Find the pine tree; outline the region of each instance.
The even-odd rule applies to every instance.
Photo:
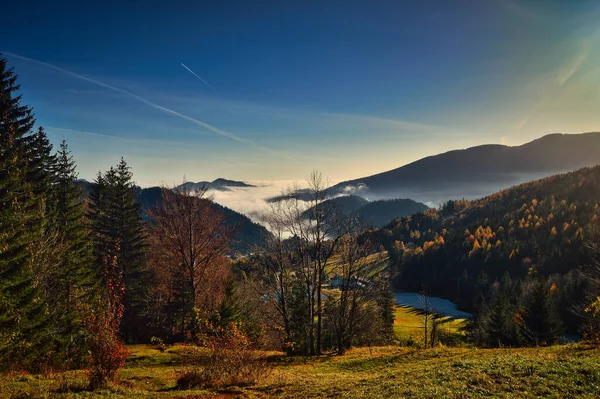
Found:
[[[98,271],[94,268],[91,242],[89,238],[89,229],[84,217],[84,210],[80,190],[74,181],[77,177],[76,166],[64,139],[57,154],[51,208],[53,217],[52,230],[57,236],[61,247],[61,251],[57,266],[52,274],[52,278],[55,283],[48,301],[55,314],[54,326],[56,333],[58,348],[61,353],[69,354],[74,361],[82,360],[85,347],[82,342],[83,338],[81,334],[82,304],[87,303],[96,295],[98,279]]]
[[[33,228],[40,222],[39,211],[41,207],[29,178],[29,157],[32,151],[35,136],[32,133],[34,119],[31,108],[21,104],[21,96],[17,94],[19,87],[16,82],[17,78],[12,69],[8,69],[6,61],[0,57],[0,356],[3,360],[0,364],[7,364],[26,361],[25,357],[33,358],[45,352],[47,339],[45,327],[47,320],[44,302],[40,300],[40,291],[36,287],[32,269],[36,232]]]
[[[555,343],[558,339],[562,331],[562,324],[556,306],[556,302],[554,296],[544,282],[535,282],[531,290],[524,303],[524,310],[518,314],[516,319],[518,327],[519,337],[524,343],[532,345],[547,345]]]
[[[147,276],[144,270],[145,248],[144,222],[141,216],[140,205],[135,201],[136,193],[136,188],[132,180],[132,174],[128,165],[122,158],[120,163],[103,174],[99,174],[96,180],[95,190],[92,194],[91,218],[96,236],[95,251],[100,262],[104,253],[116,251],[109,247],[115,242],[119,243],[118,255],[119,259],[119,266],[123,274],[124,295],[123,297],[124,313],[121,324],[121,332],[127,342],[139,342],[148,338],[144,336],[142,327],[146,325],[147,321],[144,315],[146,300],[146,291],[144,285]]]

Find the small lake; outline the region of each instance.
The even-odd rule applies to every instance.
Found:
[[[473,316],[469,313],[458,310],[456,304],[448,300],[437,297],[429,297],[434,308],[435,312],[445,316],[449,316],[455,318],[468,318]],[[423,310],[423,308],[419,301],[420,294],[408,292],[395,292],[396,304],[399,306],[410,307]]]

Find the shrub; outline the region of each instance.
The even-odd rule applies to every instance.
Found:
[[[152,337],[151,338],[151,344],[155,346],[155,348],[161,352],[164,352],[166,349],[167,348],[162,339],[158,337],[154,336]]]
[[[83,322],[88,334],[87,343],[89,351],[89,368],[88,372],[90,389],[97,389],[106,386],[109,382],[114,380],[119,369],[124,365],[129,353],[124,346],[119,334],[120,326],[124,311],[122,300],[124,289],[122,282],[122,272],[117,266],[117,258],[112,251],[118,252],[118,241],[116,247],[108,250],[104,258],[104,280],[105,288],[102,296],[94,308],[88,310]]]
[[[210,333],[204,336],[202,340],[205,347],[196,347],[192,350],[186,351],[183,357],[184,368],[179,371],[177,384],[181,388],[201,387],[206,388],[219,388],[236,385],[245,385],[254,383],[268,374],[270,370],[267,360],[263,354],[255,349],[255,345],[249,337],[241,329],[239,323],[232,322],[224,327],[216,327],[210,326]]]
[[[106,386],[108,382],[114,380],[119,369],[124,365],[129,353],[124,346],[118,334],[118,323],[111,311],[103,310],[99,309],[91,313],[85,321],[85,325],[89,334],[87,342],[89,350],[89,356],[88,360],[89,366],[88,372],[89,378],[89,388],[93,390],[99,388]]]

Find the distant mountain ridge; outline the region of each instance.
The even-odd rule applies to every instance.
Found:
[[[186,182],[176,187],[181,190],[185,189],[193,191],[198,190],[202,190],[204,189],[209,190],[228,191],[232,188],[251,188],[256,186],[252,185],[239,181],[230,180],[222,178],[218,178],[211,182],[204,181],[198,182]]]
[[[582,167],[600,164],[600,133],[585,133],[581,134],[551,134],[522,145],[513,147],[502,145],[483,145],[427,157],[395,169],[370,176],[338,183],[329,190],[328,195],[353,193],[370,198],[388,198],[409,197],[421,201],[441,202],[451,198],[477,198],[510,186],[553,174],[575,170]]]

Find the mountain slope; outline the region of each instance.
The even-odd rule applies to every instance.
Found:
[[[376,233],[379,241],[389,251],[393,270],[397,273],[396,286],[404,290],[417,291],[426,285],[433,294],[453,300],[465,309],[473,309],[473,301],[494,283],[508,273],[512,279],[522,281],[535,276],[554,279],[560,293],[564,294],[573,290],[572,274],[584,261],[583,243],[598,223],[600,216],[600,166],[550,177],[516,186],[475,201],[449,201],[440,209],[431,209],[422,213],[394,220]],[[576,295],[565,295],[572,300]]]
[[[359,196],[353,195],[342,196],[329,199],[323,202],[322,206],[329,210],[333,210],[349,216],[356,216],[369,225],[375,227],[381,227],[393,219],[425,211],[429,208],[425,205],[409,199],[380,200],[371,202]],[[313,207],[304,212],[306,217],[313,212]]]
[[[418,213],[430,209],[426,205],[411,199],[395,199],[391,200],[380,200],[367,203],[358,210],[358,216],[367,223],[374,227],[380,227],[388,223],[393,219]]]
[[[421,201],[441,202],[449,198],[474,198],[483,196],[512,185],[553,174],[577,169],[581,167],[600,164],[600,133],[575,134],[577,135],[551,134],[520,146],[512,147],[501,145],[487,145],[452,151],[424,158],[396,169],[374,175],[339,183],[330,189],[330,195],[351,191],[368,198],[388,198],[409,197]]]
[[[253,251],[257,247],[264,245],[266,239],[271,233],[263,226],[253,222],[246,216],[233,210],[213,202],[213,207],[224,214],[227,224],[236,226],[237,230],[237,234],[232,245],[232,249],[236,252],[246,254]],[[162,187],[156,187],[144,188],[136,187],[136,201],[141,204],[144,219],[149,220],[148,213],[149,209],[158,205],[161,200]],[[87,198],[93,188],[93,183],[81,180],[77,182],[82,189],[82,193]]]

